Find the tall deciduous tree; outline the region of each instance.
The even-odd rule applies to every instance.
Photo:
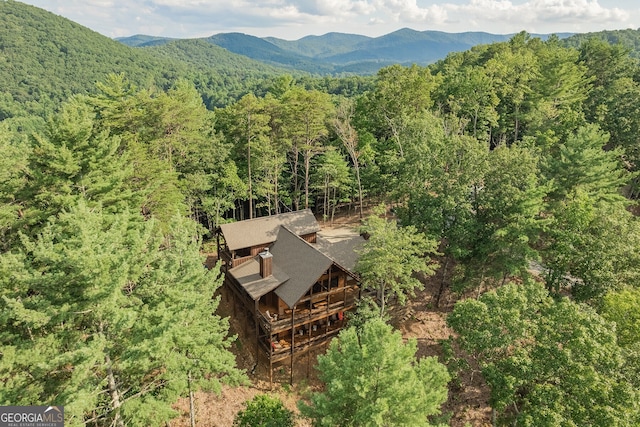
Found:
[[[249,207],[249,219],[254,217],[254,179],[255,170],[254,166],[258,153],[262,146],[268,144],[269,122],[269,117],[264,110],[264,100],[258,98],[252,94],[247,94],[235,104],[228,107],[219,114],[222,128],[226,137],[233,141],[236,148],[242,153],[236,157],[246,163],[245,168]]]
[[[499,114],[498,127],[492,136],[492,145],[498,145],[505,143],[510,144],[520,140],[526,131],[526,116],[530,109],[531,99],[532,83],[538,78],[539,66],[537,58],[529,48],[528,44],[531,40],[527,33],[521,32],[513,37],[508,43],[498,45],[495,53],[486,63],[486,73],[494,83],[496,87],[496,92],[500,102],[496,108]]]
[[[638,423],[637,392],[625,376],[621,350],[617,343],[613,326],[588,307],[577,304],[566,298],[555,300],[550,297],[542,285],[537,283],[527,283],[523,285],[509,284],[483,295],[477,300],[467,300],[457,303],[447,321],[459,335],[461,346],[478,360],[485,378],[491,389],[490,402],[501,421],[520,425],[541,426],[603,425],[618,426],[633,425]]]
[[[446,400],[449,375],[445,367],[433,357],[416,359],[417,344],[415,340],[404,341],[400,333],[379,319],[373,319],[363,324],[361,328],[352,327],[341,331],[340,336],[332,341],[326,354],[318,357],[318,367],[321,379],[326,385],[326,391],[312,395],[310,404],[299,402],[302,414],[312,419],[314,426],[419,426],[430,426],[427,417],[439,413],[441,404]]]
[[[538,258],[536,246],[537,240],[543,227],[547,221],[542,214],[548,187],[541,181],[538,164],[539,156],[536,149],[520,144],[515,144],[510,147],[501,146],[491,151],[481,186],[473,189],[472,195],[473,215],[472,220],[473,234],[468,235],[467,246],[468,250],[460,260],[460,268],[463,272],[460,283],[466,286],[471,284],[481,286],[485,280],[505,282],[510,276],[526,276],[531,261]]]
[[[620,289],[626,285],[634,286],[640,278],[640,221],[619,204],[611,204],[600,201],[586,192],[578,190],[572,193],[561,203],[555,204],[551,221],[547,231],[543,234],[542,258],[547,274],[545,278],[549,289],[558,293],[568,288],[576,300],[598,304],[608,291]]]
[[[479,142],[472,137],[455,134],[448,134],[444,132],[443,120],[426,114],[420,119],[414,121],[407,135],[407,155],[403,164],[400,189],[406,202],[405,206],[398,210],[403,223],[413,225],[420,231],[439,242],[439,250],[444,256],[440,270],[440,288],[436,297],[437,306],[446,285],[450,280],[450,270],[453,265],[468,255],[471,249],[469,240],[475,233],[474,213],[477,212],[473,203],[473,197],[484,184],[484,177],[488,168],[487,161],[489,155],[488,144]]]
[[[307,91],[301,88],[293,88],[283,95],[282,101],[286,108],[285,125],[285,131],[292,144],[291,158],[293,179],[293,198],[294,210],[299,209],[299,196],[303,186],[304,189],[304,208],[309,208],[309,190],[312,158],[324,150],[324,143],[329,133],[330,122],[334,115],[334,108],[329,95],[316,90]],[[303,165],[303,181],[299,181],[299,167],[300,157],[302,157]]]
[[[603,317],[610,321],[615,322],[616,326],[615,330],[618,342],[623,349],[626,361],[625,366],[626,375],[632,382],[636,389],[640,389],[640,289],[633,287],[627,287],[618,291],[609,293],[605,296],[602,307],[602,313]]]
[[[404,304],[408,296],[413,296],[416,289],[420,289],[424,286],[413,273],[421,272],[427,275],[433,275],[437,265],[431,260],[430,256],[436,254],[436,242],[429,239],[412,226],[400,227],[395,220],[388,220],[384,217],[385,207],[381,205],[375,209],[373,214],[364,221],[361,231],[370,236],[361,251],[355,269],[361,276],[363,287],[376,291],[380,310],[380,318],[384,316],[388,300],[392,297],[396,297],[400,304]]]
[[[332,224],[337,205],[348,191],[352,180],[347,163],[340,153],[331,147],[320,156],[316,168],[315,173],[311,176],[314,183],[314,187],[320,189],[323,194],[323,206],[322,210],[325,220],[329,218]]]
[[[360,171],[362,163],[362,148],[360,147],[358,134],[352,122],[355,114],[355,103],[349,99],[342,99],[336,110],[336,117],[334,121],[334,128],[337,135],[345,148],[351,159],[358,187],[359,211],[360,218],[363,218],[363,197],[364,195]]]

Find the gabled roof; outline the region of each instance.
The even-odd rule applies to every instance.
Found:
[[[299,237],[292,231],[283,225],[279,231],[276,241],[270,250],[273,255],[273,262],[289,276],[288,280],[275,289],[275,293],[291,308],[316,282],[333,263],[331,259]]]
[[[360,252],[366,240],[361,236],[352,232],[341,235],[326,236],[322,234],[317,234],[315,247],[349,272],[354,272]]]
[[[280,226],[276,241],[271,247],[273,275],[265,278],[260,277],[258,257],[233,268],[228,271],[255,301],[274,289],[277,296],[285,302],[289,308],[293,307],[297,302],[317,281],[333,263],[331,259],[301,238],[285,226]]]
[[[308,208],[304,210],[263,217],[220,225],[221,230],[229,250],[235,250],[251,247],[262,244],[268,244],[276,241],[280,226],[285,226],[297,235],[301,235],[310,234],[319,231],[320,227],[313,214]]]

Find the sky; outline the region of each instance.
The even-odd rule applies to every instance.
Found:
[[[67,18],[111,38],[141,34],[177,38],[192,38],[207,37],[218,33],[239,32],[260,37],[276,37],[288,40],[296,40],[308,35],[321,35],[331,32],[358,34],[375,37],[403,28],[411,28],[418,31],[433,30],[449,32],[482,31],[497,34],[510,34],[524,31],[541,34],[569,32],[579,33],[640,27],[640,2],[636,0],[447,0],[443,1],[423,0],[21,0]]]

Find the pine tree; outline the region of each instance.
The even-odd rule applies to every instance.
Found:
[[[404,341],[400,333],[380,319],[371,319],[359,328],[352,327],[341,331],[340,336],[332,341],[326,354],[318,357],[318,367],[321,379],[326,385],[325,391],[313,394],[309,404],[301,401],[298,405],[303,415],[312,419],[314,426],[411,426],[430,426],[427,417],[440,412],[440,406],[447,398],[447,383],[450,378],[445,366],[432,357],[416,359],[417,344],[415,340]]]
[[[126,155],[120,151],[120,138],[111,135],[106,131],[96,131],[93,110],[80,98],[72,98],[50,120],[45,134],[33,134],[31,139],[32,153],[29,158],[27,173],[27,182],[23,192],[18,195],[25,207],[21,224],[31,229],[46,224],[47,220],[68,206],[72,206],[82,199],[90,206],[102,207],[108,212],[115,212],[125,209],[137,209],[140,204],[140,196],[131,191],[128,181],[132,175],[133,171]]]
[[[26,405],[38,402],[49,402],[64,405],[70,425],[79,425],[91,419],[100,425],[157,425],[163,423],[177,415],[171,407],[177,398],[197,389],[219,390],[221,381],[239,382],[243,375],[235,368],[233,355],[228,351],[227,322],[213,314],[218,301],[202,296],[212,295],[220,282],[203,266],[195,227],[182,220],[177,222],[170,235],[164,238],[158,235],[153,221],[143,221],[139,215],[126,213],[112,214],[82,204],[69,208],[43,229],[35,240],[23,239],[24,250],[1,255],[0,269],[3,273],[1,331],[0,340],[9,357],[3,361],[2,381],[12,385],[0,391],[0,401]]]
[[[587,193],[594,201],[621,202],[625,201],[620,189],[631,181],[632,176],[621,165],[622,151],[618,149],[608,150],[604,149],[608,141],[608,135],[600,130],[597,125],[587,125],[579,128],[575,133],[568,136],[565,142],[558,145],[557,150],[552,151],[549,155],[545,170],[548,179],[553,181],[554,188],[550,195],[553,200],[561,200],[569,194],[578,189]]]

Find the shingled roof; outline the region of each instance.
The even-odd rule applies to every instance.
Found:
[[[273,266],[272,276],[264,278],[260,275],[260,267],[257,258],[252,259],[229,270],[229,272],[247,292],[253,300],[257,300],[262,296],[275,289],[290,278],[290,277],[277,266]]]
[[[331,259],[299,237],[291,230],[284,226],[279,226],[277,234],[277,239],[270,249],[273,259],[273,275],[262,279],[259,272],[259,264],[256,258],[230,269],[229,272],[255,301],[270,291],[275,290],[276,295],[284,301],[289,308],[293,307],[296,303],[317,281],[333,263]]]
[[[220,225],[221,230],[229,250],[236,250],[251,247],[262,244],[269,244],[275,242],[277,237],[280,226],[285,226],[298,236],[319,232],[320,228],[311,210],[306,209],[298,211],[263,217]]]
[[[273,262],[288,275],[289,279],[276,289],[275,292],[291,309],[298,300],[307,292],[333,263],[331,259],[299,237],[292,231],[283,225],[278,232],[277,240],[270,250],[273,255]]]

